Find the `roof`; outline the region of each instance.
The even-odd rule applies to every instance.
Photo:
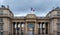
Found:
[[[25,16],[15,17],[12,19],[27,19],[25,18],[32,19],[30,18],[35,19],[50,19],[47,17],[39,17],[34,14],[28,14]],[[29,17],[29,16],[33,16],[34,17]]]
[[[60,11],[60,7],[56,7],[56,8],[51,10],[46,16],[50,13],[52,13],[54,11]]]

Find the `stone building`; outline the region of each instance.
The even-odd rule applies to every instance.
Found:
[[[3,6],[1,7],[0,8],[0,35],[60,35],[60,8],[58,7],[57,7],[49,12],[45,17],[36,16],[35,14],[27,14],[26,16],[14,17],[13,13],[12,12],[9,8]]]

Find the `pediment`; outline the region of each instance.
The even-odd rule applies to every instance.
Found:
[[[27,14],[26,18],[36,18],[36,15],[34,14]]]

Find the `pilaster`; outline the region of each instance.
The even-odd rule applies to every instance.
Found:
[[[13,35],[13,22],[12,24],[12,35]]]
[[[35,22],[34,34],[35,35],[37,35],[37,22]]]
[[[25,24],[25,35],[29,34],[27,32],[28,29],[27,28],[27,21]]]

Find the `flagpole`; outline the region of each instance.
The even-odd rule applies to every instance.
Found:
[[[32,12],[31,10],[31,14],[34,14],[33,10]]]

